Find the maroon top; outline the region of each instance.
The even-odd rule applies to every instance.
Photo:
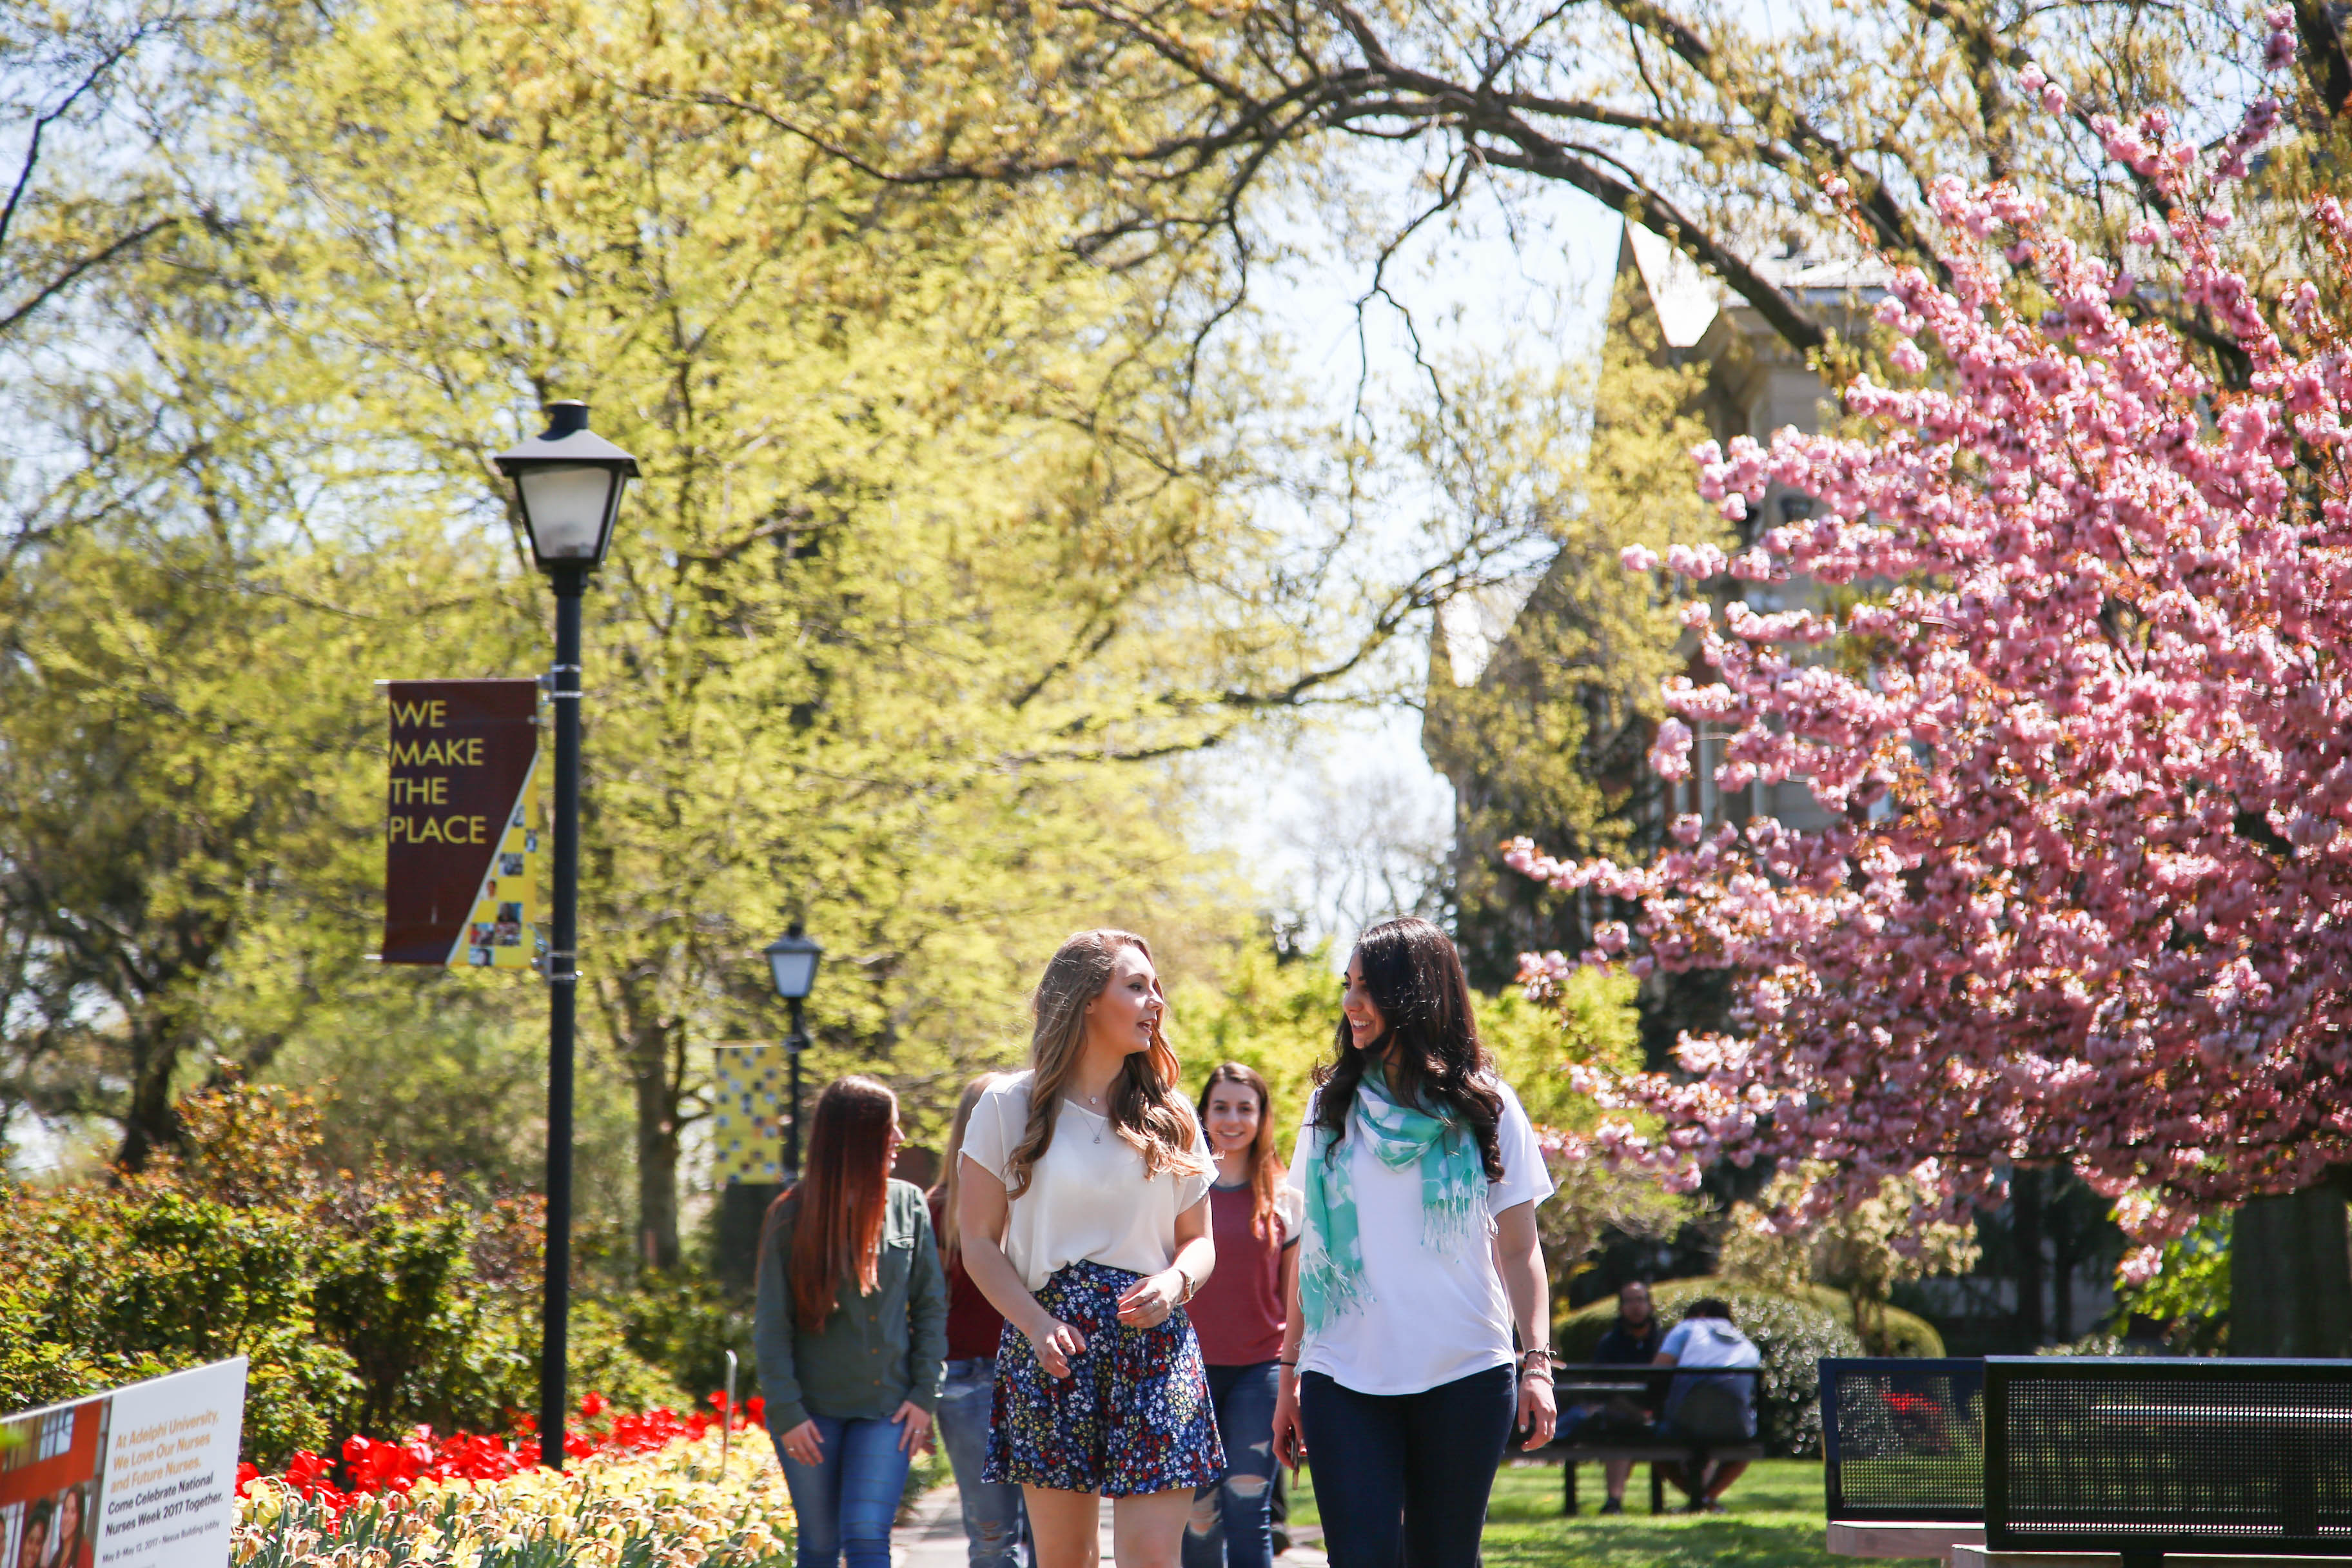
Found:
[[[1281,1284],[1281,1255],[1297,1237],[1287,1235],[1278,1214],[1270,1220],[1267,1236],[1258,1236],[1254,1225],[1255,1193],[1249,1184],[1213,1186],[1211,1191],[1212,1237],[1217,1264],[1187,1309],[1198,1336],[1205,1363],[1212,1365],[1252,1365],[1278,1359],[1285,1325]]]
[[[960,1249],[952,1259],[945,1259],[948,1286],[947,1359],[951,1361],[996,1357],[1004,1320],[968,1275]],[[931,1203],[934,1234],[940,1234],[940,1219],[943,1205],[935,1197]]]

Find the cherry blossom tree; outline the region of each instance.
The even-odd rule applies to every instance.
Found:
[[[1806,1172],[1775,1222],[1793,1230],[1877,1195],[1890,1177],[1918,1183],[1920,1223],[1959,1220],[2020,1165],[2068,1165],[2106,1196],[2138,1244],[2126,1275],[2148,1276],[2162,1241],[2226,1205],[2333,1252],[2275,1260],[2294,1277],[2246,1283],[2285,1303],[2272,1324],[2252,1306],[2234,1331],[2238,1352],[2352,1352],[2343,1196],[2328,1185],[2352,1155],[2352,342],[2307,282],[2269,309],[2229,262],[2227,193],[2279,116],[2266,102],[2226,142],[2203,153],[2157,115],[2098,130],[2160,217],[2132,230],[2133,253],[2168,279],[2161,303],[2202,330],[2185,338],[2024,189],[1937,187],[1944,277],[1899,266],[1879,310],[1901,385],[1861,376],[1843,389],[1851,432],[1700,447],[1701,491],[1735,520],[1774,482],[1816,499],[1815,516],[1766,531],[1742,555],[1677,546],[1664,564],[1686,578],[1820,582],[1847,608],[1758,613],[1743,602],[1684,606],[1714,681],[1671,680],[1652,763],[1670,778],[1689,774],[1693,724],[1722,735],[1720,788],[1800,780],[1834,820],[1825,828],[1677,822],[1675,847],[1646,867],[1557,862],[1524,838],[1508,847],[1517,869],[1624,902],[1586,954],[1525,954],[1521,979],[1541,994],[1577,963],[1732,971],[1738,1000],[1727,1032],[1682,1037],[1679,1073],[1583,1079],[1611,1113],[1589,1146],[1608,1159],[1652,1163],[1685,1187],[1718,1159]],[[2332,199],[2312,215],[2343,255],[2352,256],[2352,222]],[[2272,13],[2273,68],[2294,50],[2284,10]],[[2058,113],[2064,92],[2028,70],[2023,86]],[[1627,567],[1655,572],[1655,553],[1632,547]]]

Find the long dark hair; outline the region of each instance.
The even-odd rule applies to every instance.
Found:
[[[1253,1198],[1253,1229],[1261,1239],[1268,1237],[1276,1215],[1276,1190],[1282,1177],[1282,1163],[1276,1152],[1271,1093],[1263,1077],[1246,1065],[1226,1061],[1213,1069],[1203,1083],[1196,1107],[1205,1131],[1210,1096],[1219,1083],[1231,1082],[1251,1091],[1257,1100],[1259,1115],[1257,1130],[1247,1156]]]
[[[1484,1171],[1491,1183],[1504,1177],[1497,1130],[1504,1100],[1478,1035],[1467,980],[1456,949],[1442,931],[1425,920],[1406,917],[1377,924],[1361,933],[1351,957],[1362,966],[1367,989],[1387,1028],[1366,1050],[1357,1049],[1344,1013],[1336,1030],[1337,1060],[1318,1069],[1316,1125],[1328,1134],[1326,1158],[1334,1158],[1345,1136],[1359,1087],[1375,1057],[1383,1052],[1389,1090],[1397,1100],[1470,1129],[1478,1144]]]
[[[793,1246],[786,1265],[795,1314],[812,1333],[823,1331],[845,1280],[855,1279],[860,1294],[871,1294],[878,1286],[879,1248],[887,1219],[888,1135],[897,1108],[895,1094],[877,1079],[850,1075],[829,1084],[815,1102],[805,1170],[801,1179],[772,1205],[761,1246],[772,1246],[777,1219],[789,1205],[795,1213]]]

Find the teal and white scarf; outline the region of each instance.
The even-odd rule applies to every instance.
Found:
[[[1423,1245],[1446,1252],[1483,1230],[1486,1184],[1476,1140],[1466,1127],[1394,1102],[1381,1074],[1368,1072],[1358,1087],[1348,1129],[1386,1165],[1397,1171],[1418,1162],[1422,1176]],[[1347,1152],[1327,1158],[1332,1135],[1318,1127],[1315,1131],[1305,1190],[1306,1223],[1299,1274],[1300,1301],[1308,1333],[1369,1302],[1357,1206]]]

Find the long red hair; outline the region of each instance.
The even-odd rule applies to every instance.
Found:
[[[776,1209],[794,1205],[794,1235],[787,1269],[796,1319],[812,1332],[821,1331],[836,1304],[845,1280],[855,1277],[861,1296],[877,1289],[879,1251],[886,1222],[891,1131],[898,1105],[891,1089],[873,1078],[851,1075],[830,1083],[817,1099],[802,1179],[777,1200]]]

